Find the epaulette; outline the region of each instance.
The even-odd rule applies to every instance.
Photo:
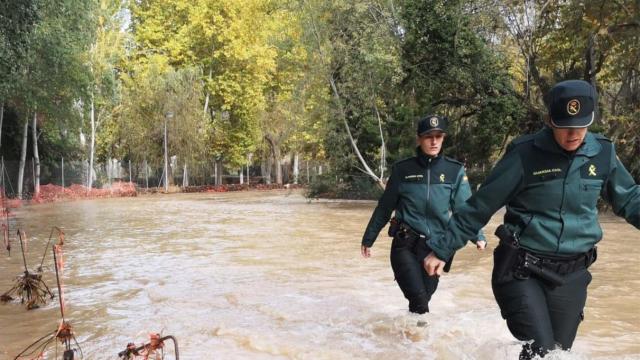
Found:
[[[601,134],[597,133],[592,133],[594,136],[596,140],[601,141],[599,140],[610,142],[612,142],[612,140]]]
[[[443,156],[444,159],[452,163],[462,166],[464,166],[465,165],[461,162],[455,159],[451,158],[447,156]]]
[[[507,147],[506,153],[507,152],[508,152],[519,145],[528,142],[533,141],[536,135],[537,134],[528,134],[519,137],[511,141],[511,142]]]
[[[409,161],[415,159],[415,156],[411,156],[413,157],[408,157],[397,161],[392,165],[395,166],[396,166]]]

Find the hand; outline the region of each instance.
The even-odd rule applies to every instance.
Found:
[[[361,253],[364,258],[369,258],[371,256],[371,252],[370,247],[368,247],[364,245],[362,245],[361,248]]]
[[[475,242],[477,243],[476,244],[477,250],[482,251],[486,248],[486,246],[487,242],[484,240],[479,240]]]
[[[434,252],[431,252],[423,261],[423,265],[425,270],[429,276],[438,276],[442,275],[444,267],[446,262],[440,259],[436,256]]]

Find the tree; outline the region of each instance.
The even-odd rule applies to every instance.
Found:
[[[252,149],[258,137],[257,126],[258,116],[265,106],[264,90],[270,80],[275,67],[276,50],[271,47],[267,40],[272,34],[268,32],[269,13],[271,2],[263,0],[226,0],[222,1],[202,0],[191,2],[180,0],[162,1],[162,6],[156,1],[141,1],[132,7],[134,35],[141,48],[164,53],[168,58],[169,64],[179,67],[195,66],[203,69],[203,74],[206,116],[210,121],[207,131],[208,141],[212,144],[209,155],[215,158],[220,166],[223,158],[231,167],[239,167],[244,161],[246,153]]]
[[[12,94],[17,75],[20,71],[20,67],[23,62],[28,49],[31,36],[34,25],[38,22],[40,13],[38,11],[39,1],[23,1],[15,3],[3,2],[0,5],[0,139],[2,132],[2,126],[4,118],[5,103]]]
[[[198,69],[186,68],[176,70],[167,63],[166,57],[159,55],[146,57],[145,61],[132,65],[130,74],[123,74],[123,102],[117,109],[115,116],[109,119],[102,131],[98,148],[100,158],[107,158],[115,156],[124,157],[138,161],[149,160],[158,164],[163,156],[163,147],[164,125],[167,125],[169,155],[176,155],[180,161],[193,167],[205,158],[206,151],[204,139],[206,135],[206,124],[200,109],[200,99],[202,92],[201,73]],[[167,171],[164,176],[172,183],[171,171]]]
[[[368,1],[346,2],[339,1],[325,2],[305,1],[310,42],[315,41],[315,49],[321,58],[324,73],[333,95],[334,107],[337,119],[346,132],[346,139],[350,144],[360,166],[360,170],[376,182],[380,187],[384,187],[384,165],[379,167],[380,173],[376,174],[368,164],[377,159],[382,165],[386,162],[383,119],[389,120],[390,114],[386,107],[393,102],[395,93],[392,91],[402,78],[402,70],[400,64],[398,30],[392,7],[381,1]],[[336,160],[345,153],[339,150],[328,154],[336,159],[335,163],[346,173],[351,166],[359,167],[352,161],[344,161]],[[327,139],[335,145],[339,145],[342,136],[334,127],[334,133],[339,137]],[[377,144],[370,141],[372,136],[377,140]],[[326,148],[338,149],[331,145]]]
[[[24,70],[19,73],[16,79],[12,102],[18,108],[22,110],[26,122],[32,113],[34,119],[31,131],[34,133],[34,156],[36,176],[35,190],[38,191],[39,175],[38,141],[40,133],[37,128],[44,121],[53,121],[61,124],[76,118],[73,109],[74,101],[81,97],[88,81],[87,71],[81,56],[91,38],[93,2],[88,0],[66,0],[62,1],[43,1],[39,10],[41,20],[35,28],[25,54]],[[24,170],[27,135],[26,129],[24,133],[17,195],[22,196],[22,177]]]
[[[117,76],[118,68],[124,58],[124,46],[127,36],[121,29],[123,24],[122,13],[122,2],[117,0],[101,0],[96,13],[98,19],[95,34],[95,40],[87,54],[92,75],[88,101],[90,125],[89,170],[87,176],[87,187],[92,188],[94,173],[94,161],[96,138],[96,131],[105,119],[111,116],[119,101],[119,80]]]
[[[452,120],[452,130],[449,135],[455,139],[454,146],[447,149],[455,151],[454,157],[476,163],[489,159],[503,147],[508,136],[515,132],[517,122],[524,112],[521,102],[514,90],[503,59],[490,51],[486,40],[479,37],[469,21],[471,15],[463,1],[436,1],[427,3],[417,3],[405,2],[402,10],[406,33],[403,45],[405,65],[408,73],[407,84],[420,114],[438,112],[448,115]]]

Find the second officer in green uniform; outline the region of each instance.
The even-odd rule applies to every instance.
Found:
[[[427,275],[422,265],[422,261],[429,251],[425,242],[431,237],[444,234],[451,212],[472,195],[463,164],[442,155],[441,151],[449,120],[445,117],[433,115],[421,119],[418,124],[416,156],[398,162],[394,165],[385,189],[364,233],[361,250],[365,258],[370,256],[370,249],[382,228],[386,225],[395,209],[395,216],[390,225],[389,235],[393,237],[390,259],[395,278],[409,304],[409,311],[421,314],[429,311],[429,302],[438,285],[438,277]],[[486,242],[480,231],[472,240],[477,243],[478,249],[484,249]]]

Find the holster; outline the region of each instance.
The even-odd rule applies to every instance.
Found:
[[[496,229],[495,234],[500,240],[498,245],[494,250],[494,265],[492,275],[492,283],[497,284],[502,284],[510,281],[514,279],[514,270],[519,262],[521,251],[518,241],[514,234],[503,225],[501,225]]]
[[[415,252],[415,248],[418,241],[422,241],[426,242],[427,238],[426,236],[419,233],[414,230],[406,224],[396,220],[397,224],[394,233],[392,244],[392,248],[407,248]],[[392,227],[393,223],[390,227],[390,233]]]
[[[524,280],[533,275],[553,286],[562,286],[565,281],[564,276],[578,270],[587,268],[597,259],[597,250],[594,248],[586,253],[578,255],[572,258],[558,257],[553,257],[546,255],[533,253],[520,247],[518,238],[503,225],[500,225],[494,234],[501,240],[498,246],[494,251],[494,266],[492,276],[492,283],[497,285],[516,279]]]
[[[416,255],[425,256],[429,254],[431,250],[426,243],[429,238],[425,235],[418,233],[406,224],[399,221],[395,218],[392,218],[389,226],[389,236],[393,236],[392,249],[408,249]],[[455,253],[447,261],[444,267],[444,272],[449,272],[452,264]]]
[[[398,231],[400,226],[400,223],[397,218],[393,217],[390,221],[388,229],[388,236],[394,238]]]

